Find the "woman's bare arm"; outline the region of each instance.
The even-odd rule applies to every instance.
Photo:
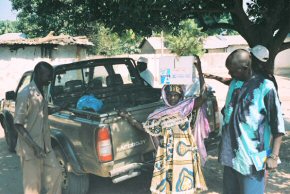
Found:
[[[118,115],[125,119],[134,127],[142,131],[144,131],[143,124],[134,118],[131,114],[126,111],[120,111],[119,110]]]
[[[196,60],[194,63],[195,66],[198,72],[200,85],[200,96],[195,99],[195,103],[193,108],[196,109],[202,106],[202,105],[205,101],[207,97],[206,96],[206,91],[205,82],[202,71],[200,58],[197,56],[195,56]]]

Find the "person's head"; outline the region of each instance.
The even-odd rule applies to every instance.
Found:
[[[226,60],[226,66],[229,72],[229,75],[233,78],[242,81],[247,81],[251,76],[252,75],[251,56],[249,52],[243,49],[237,49],[230,54]]]
[[[173,106],[177,104],[178,104],[179,101],[183,99],[184,95],[183,89],[181,85],[166,85],[165,87],[164,85],[164,90],[166,101],[164,101],[168,103],[168,105]]]
[[[270,73],[268,72],[268,68],[266,68],[266,62],[268,61],[269,57],[269,50],[265,47],[261,45],[257,45],[249,49],[250,52],[252,56],[252,67],[254,72],[265,74]]]
[[[143,57],[140,57],[137,62],[137,68],[139,72],[142,72],[146,70],[147,69],[147,65],[148,61],[147,58]]]
[[[46,86],[50,84],[48,83],[52,80],[53,68],[49,63],[42,61],[38,63],[37,63],[34,69],[33,76],[34,74],[34,81],[41,86]]]
[[[253,54],[251,55],[255,57],[254,58],[262,62],[267,62],[269,58],[269,51],[265,46],[259,45],[258,45],[254,46],[255,47],[249,49],[251,54]]]
[[[147,68],[147,63],[141,62],[137,62],[137,68],[140,73],[146,70]]]

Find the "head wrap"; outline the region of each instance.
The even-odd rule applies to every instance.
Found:
[[[162,92],[162,97],[164,102],[166,106],[164,107],[159,108],[149,115],[148,119],[154,119],[159,118],[165,115],[172,115],[178,113],[182,116],[187,116],[192,112],[194,105],[194,98],[190,98],[183,100],[183,96],[185,88],[184,86],[180,85],[164,85],[161,92]],[[176,92],[182,95],[182,98],[180,98],[180,102],[176,105],[173,106],[168,103],[166,97],[166,90],[169,91]],[[169,87],[170,86],[174,86],[173,87]],[[166,89],[167,87],[169,88],[167,89]]]
[[[181,95],[182,97],[184,93],[183,90],[183,89],[181,85],[165,85],[164,89],[165,91],[165,93],[171,92],[175,92]]]

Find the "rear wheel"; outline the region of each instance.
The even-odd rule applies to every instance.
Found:
[[[62,170],[63,181],[62,186],[62,194],[85,194],[88,192],[89,186],[89,179],[88,175],[85,174],[81,175],[77,175],[72,172],[68,172],[67,167],[67,162],[60,147],[54,147],[54,149],[56,156],[57,160],[58,160]]]

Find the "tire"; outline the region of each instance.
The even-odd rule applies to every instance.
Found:
[[[58,146],[53,148],[55,152],[56,157],[62,169],[63,182],[62,185],[62,194],[85,194],[88,192],[89,186],[89,176],[85,174],[81,175],[77,175],[72,172],[68,172],[67,163],[66,158],[65,158],[62,150]]]
[[[8,149],[11,152],[15,152],[15,149],[17,141],[17,134],[14,128],[12,123],[8,123],[10,122],[6,120],[3,120],[2,125],[2,126],[4,130],[6,143],[7,143]]]

